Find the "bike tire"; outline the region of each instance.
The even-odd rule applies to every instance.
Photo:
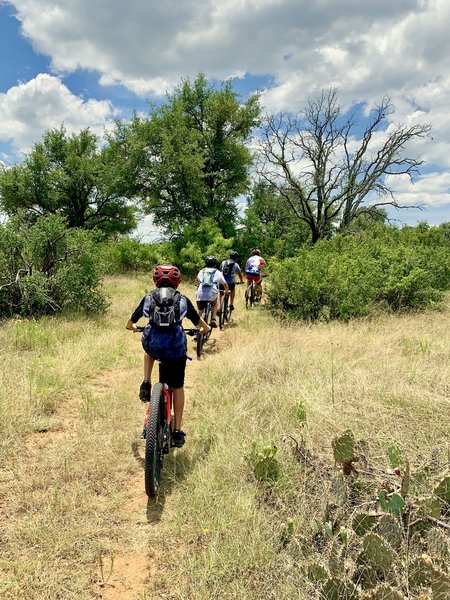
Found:
[[[249,287],[251,286],[247,286],[245,292],[245,303],[247,310],[248,308],[250,296],[250,294]]]
[[[150,403],[150,409],[146,429],[146,438],[145,461],[144,467],[145,473],[145,491],[148,497],[154,498],[157,494],[159,490],[162,466],[162,451],[164,396],[163,391],[163,385],[157,382],[152,389]]]
[[[251,308],[255,303],[255,287],[253,281],[251,287],[250,292],[250,296],[249,301]]]
[[[210,327],[211,323],[211,316],[212,314],[211,309],[211,305],[208,301],[208,303],[205,309],[204,316],[204,320]],[[208,333],[203,334],[203,342],[207,341],[211,335],[212,328]]]
[[[229,301],[229,297],[228,295],[224,297],[223,315],[224,321],[225,322],[229,322],[231,315],[231,313]]]
[[[202,354],[203,348],[204,338],[204,334],[200,332],[197,335],[197,343],[196,350],[197,358],[200,359]]]
[[[224,329],[225,317],[225,309],[226,309],[225,305],[227,298],[227,297],[224,293],[221,299],[219,311],[219,325],[220,329]]]

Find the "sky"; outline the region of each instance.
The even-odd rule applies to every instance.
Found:
[[[392,124],[432,123],[432,136],[407,150],[425,161],[414,184],[400,177],[393,185],[399,203],[422,203],[424,210],[408,209],[389,214],[400,223],[414,224],[425,219],[431,225],[450,220],[450,0],[250,0],[25,0],[0,0],[0,160],[7,166],[19,162],[48,129],[64,125],[69,133],[88,127],[101,136],[117,117],[127,119],[134,110],[147,112],[148,102],[160,102],[185,78],[204,72],[211,81],[230,81],[243,100],[256,91],[261,92],[261,104],[269,114],[280,110],[300,113],[310,99],[333,86],[344,109],[362,106],[366,113],[389,94],[396,110],[390,117]],[[149,218],[139,225],[139,234],[152,235]]]

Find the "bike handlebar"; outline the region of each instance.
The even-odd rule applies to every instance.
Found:
[[[197,334],[200,330],[197,328],[183,328],[183,331],[188,335],[193,336]],[[133,330],[132,329],[133,333],[138,332],[144,332],[145,328],[145,326],[136,326],[136,329]]]

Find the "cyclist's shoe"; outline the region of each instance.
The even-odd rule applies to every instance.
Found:
[[[213,328],[217,328],[217,323],[215,318],[212,318],[211,320],[210,327]]]
[[[233,311],[234,309],[234,304],[233,306],[231,303],[229,307],[230,311]]]
[[[145,381],[141,384],[139,392],[139,397],[142,402],[146,402],[150,401],[150,399],[151,385],[149,381]]]
[[[184,445],[185,441],[185,435],[186,435],[183,431],[179,430],[175,430],[172,434],[172,446],[179,448],[180,448]]]

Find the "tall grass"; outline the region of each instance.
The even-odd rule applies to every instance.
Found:
[[[129,598],[310,598],[314,595],[302,576],[301,539],[313,532],[316,520],[321,518],[329,489],[320,471],[302,468],[291,450],[303,437],[307,448],[319,458],[324,469],[332,468],[331,438],[348,428],[369,443],[370,453],[381,466],[388,464],[387,447],[395,441],[414,466],[447,443],[449,406],[448,341],[443,334],[443,324],[450,314],[450,306],[439,312],[356,321],[347,324],[281,325],[259,308],[246,312],[239,298],[233,326],[212,336],[205,360],[188,365],[185,422],[187,445],[168,459],[163,471],[163,490],[158,502],[147,508],[143,492],[130,487],[130,480],[142,479],[142,465],[135,457],[142,416],[136,390],[141,378],[141,350],[138,338],[123,329],[126,320],[145,290],[146,279],[112,278],[108,283],[112,304],[108,316],[89,319],[65,317],[35,321],[7,321],[0,326],[1,381],[0,386],[0,597],[10,600],[58,598],[84,600],[106,592],[97,586],[99,559],[135,551],[148,553],[154,564],[144,591]],[[257,481],[246,459],[254,441],[259,445],[276,444],[281,476],[271,487]],[[140,528],[138,540],[127,506],[139,493],[137,512],[150,529]],[[289,520],[293,522],[295,543],[283,544],[283,533]],[[306,424],[298,419],[298,402],[305,408]]]

